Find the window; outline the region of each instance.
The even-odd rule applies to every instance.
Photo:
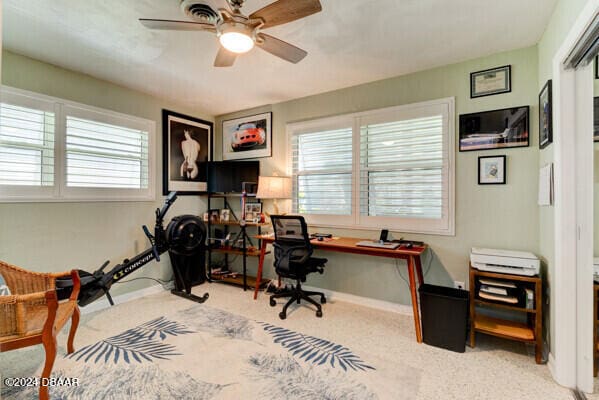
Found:
[[[454,100],[451,98],[288,125],[291,156],[291,173],[293,177],[293,211],[304,215],[311,224],[372,229],[389,228],[402,231],[454,235],[453,177],[454,139]]]
[[[351,129],[345,128],[320,132],[311,132],[294,136],[293,141],[293,168],[296,172],[294,204],[294,209],[303,214],[320,214],[351,215],[352,209],[352,186],[352,134]]]
[[[153,157],[154,122],[10,88],[3,88],[0,99],[0,201],[21,201],[122,200],[154,200]]]
[[[53,172],[54,164],[54,113],[34,108],[16,106],[8,104],[0,103],[0,184],[4,185],[37,186],[53,186],[54,180]]]

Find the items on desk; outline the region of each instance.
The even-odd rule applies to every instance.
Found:
[[[597,258],[594,258],[593,267],[593,278],[595,282],[599,282],[599,257],[595,257]]]
[[[411,248],[415,246],[422,247],[424,244],[425,243],[421,241],[407,240],[399,239],[397,240],[392,240],[392,242],[397,243],[399,243],[401,247],[402,246],[407,248]]]
[[[480,248],[472,247],[470,257],[472,266],[477,269],[483,271],[518,275],[529,276],[535,276],[539,274],[540,268],[540,260],[533,254],[529,252],[514,251],[494,249]]]
[[[330,241],[334,239],[335,238],[331,235],[333,234],[325,233],[312,233],[314,234],[310,234],[310,240],[314,240],[315,239],[318,241]]]
[[[328,233],[314,233],[309,235],[311,236],[309,237],[314,238],[332,238],[332,234]]]
[[[361,241],[356,243],[357,246],[378,248],[389,249],[393,250],[398,248],[400,245],[399,243],[375,241],[365,240],[366,241]]]

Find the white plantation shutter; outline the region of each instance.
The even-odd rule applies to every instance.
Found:
[[[23,107],[2,102],[0,106],[0,185],[13,186],[32,186],[37,187],[50,186],[54,185],[54,113],[35,108]]]
[[[437,219],[442,218],[444,199],[446,202],[448,194],[443,187],[444,154],[443,149],[443,115],[361,126],[360,132],[360,214],[364,216],[375,216]]]
[[[148,187],[149,164],[148,153],[148,132],[71,116],[66,116],[66,185],[71,187],[143,189]]]
[[[287,124],[294,182],[293,211],[305,215],[307,221],[312,225],[375,229],[387,228],[396,231],[453,235],[455,230],[454,180],[453,161],[455,156],[454,143],[455,107],[453,97],[420,103],[363,112],[317,120]]]
[[[0,202],[29,201],[75,201],[79,200],[102,201],[153,200],[155,195],[154,162],[154,144],[155,122],[148,120],[21,90],[2,86],[0,93]]]
[[[352,128],[348,128],[302,133],[293,136],[292,141],[293,196],[293,211],[304,214],[351,215],[352,211]]]

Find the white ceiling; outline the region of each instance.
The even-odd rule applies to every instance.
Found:
[[[3,14],[3,46],[11,51],[197,108],[213,115],[274,103],[417,71],[535,44],[540,39],[557,0],[321,0],[323,12],[266,31],[309,52],[308,56],[298,64],[290,64],[257,48],[240,57],[232,68],[213,68],[213,62],[218,46],[216,36],[206,32],[151,31],[140,25],[138,18],[184,19],[179,7],[180,0],[5,0]],[[246,15],[272,2],[272,0],[248,0],[242,10]]]

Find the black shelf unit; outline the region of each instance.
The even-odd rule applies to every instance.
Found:
[[[255,194],[237,193],[208,193],[208,212],[210,213],[213,208],[214,200],[217,199],[223,200],[219,209],[230,209],[230,221],[213,221],[212,216],[209,215],[207,226],[208,226],[208,278],[210,282],[221,282],[243,287],[245,292],[248,288],[248,278],[255,285],[263,286],[268,280],[263,280],[257,283],[255,277],[248,277],[247,272],[247,257],[259,257],[259,250],[253,251],[248,250],[248,244],[259,249],[261,244],[259,239],[255,247],[252,240],[247,231],[248,227],[256,228],[259,236],[261,233],[261,227],[270,225],[266,223],[261,223],[247,222],[242,219],[243,215],[243,210],[245,203],[248,198],[255,198]],[[212,274],[212,265],[213,253],[224,254],[224,267],[229,268],[229,261],[228,257],[230,254],[242,256],[242,267],[243,271],[241,275],[242,279],[226,277],[222,278],[215,278]],[[241,241],[241,248],[229,248],[219,247],[223,244],[219,242],[216,248],[213,227],[222,225],[225,237],[229,232],[229,228],[233,226],[240,228],[240,232],[233,241],[235,242]],[[236,216],[231,206],[230,199],[239,199],[241,206],[240,217]]]

